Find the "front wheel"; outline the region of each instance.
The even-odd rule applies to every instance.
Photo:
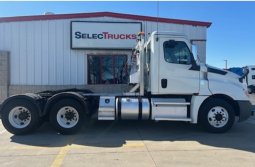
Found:
[[[81,104],[76,101],[72,99],[64,99],[62,100],[61,100],[54,105],[50,112],[50,121],[57,132],[61,133],[62,134],[71,134],[75,133],[79,130],[80,130],[85,119],[85,112]]]
[[[231,105],[225,101],[220,99],[212,99],[208,101],[200,108],[199,113],[199,123],[208,131],[214,133],[222,133],[227,131],[233,126],[235,118],[235,114],[233,109]]]

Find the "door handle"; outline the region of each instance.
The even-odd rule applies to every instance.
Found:
[[[161,86],[162,88],[166,88],[167,86],[167,79],[161,79]]]

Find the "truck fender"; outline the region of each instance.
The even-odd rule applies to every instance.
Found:
[[[236,116],[239,116],[239,120],[240,118],[240,109],[241,102],[239,105],[236,100],[235,100],[231,97],[225,94],[214,94],[210,96],[192,96],[190,110],[190,114],[192,121],[190,122],[196,124],[198,122],[198,118],[199,110],[201,106],[207,99],[212,98],[217,99],[221,99],[229,103],[233,108]],[[248,116],[243,116],[246,117]]]
[[[202,104],[209,96],[192,96],[191,100],[190,111],[190,116],[192,120],[190,123],[196,124],[198,121],[198,114],[200,107]]]
[[[40,95],[32,93],[25,93],[27,94],[23,94],[15,95],[11,96],[4,101],[1,106],[0,111],[1,112],[5,105],[9,103],[11,101],[20,99],[24,99],[30,102],[34,105],[35,105],[36,108],[38,112],[40,117],[42,117],[43,113],[42,111],[43,109],[44,103],[45,103],[43,99]]]
[[[55,104],[60,100],[64,99],[65,98],[71,98],[77,101],[81,104],[84,109],[86,113],[87,114],[88,114],[90,110],[89,109],[89,104],[87,104],[86,97],[84,97],[78,93],[76,92],[61,92],[63,93],[59,93],[53,96],[49,99],[48,100],[45,106],[43,111],[43,115],[45,115],[49,113],[54,104]]]

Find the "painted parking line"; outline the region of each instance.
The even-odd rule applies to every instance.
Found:
[[[69,149],[69,148],[70,147],[67,146],[63,147],[56,158],[51,166],[52,167],[59,167],[62,163]]]
[[[4,130],[0,132],[1,135],[3,133],[7,131],[5,130]]]
[[[53,167],[59,167],[62,163],[69,149],[72,144],[73,141],[77,135],[72,135],[74,136],[70,136],[67,142],[67,145],[63,147],[62,148],[59,153],[57,157],[55,159],[52,165],[50,166]]]

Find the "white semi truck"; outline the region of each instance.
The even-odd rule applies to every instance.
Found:
[[[46,91],[38,93],[29,93],[12,96],[5,100],[1,106],[2,123],[7,130],[14,134],[24,134],[32,132],[40,126],[45,120],[49,119],[55,129],[62,134],[69,134],[77,132],[88,117],[98,111],[98,120],[143,120],[166,121],[183,121],[195,124],[200,123],[208,132],[219,133],[225,132],[231,128],[234,123],[235,116],[239,116],[239,122],[243,121],[249,118],[252,114],[251,104],[249,96],[243,83],[243,78],[249,73],[248,69],[241,78],[230,72],[223,70],[201,63],[196,62],[191,51],[192,45],[189,39],[185,34],[174,32],[158,32],[154,31],[146,42],[144,42],[144,33],[139,33],[139,38],[136,46],[133,51],[137,59],[137,71],[130,75],[130,84],[133,84],[133,88],[128,92],[116,94],[94,93],[88,90],[82,90],[74,89],[55,91]]]

